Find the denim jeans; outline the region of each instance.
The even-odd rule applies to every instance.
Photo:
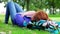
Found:
[[[24,12],[23,11],[22,7],[18,5],[19,4],[12,2],[14,1],[11,1],[7,3],[6,8],[6,13],[5,18],[5,22],[7,25],[9,18],[10,15],[11,17],[12,22],[13,22],[15,15],[20,12]]]

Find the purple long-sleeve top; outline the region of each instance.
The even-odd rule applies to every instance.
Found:
[[[27,13],[17,14],[16,15],[14,19],[14,24],[18,25],[19,26],[25,26],[23,25],[24,23],[25,20],[27,25],[31,20],[31,17],[33,16],[30,16],[36,12],[25,12]],[[24,15],[24,16],[23,17],[23,15]]]
[[[31,21],[31,18],[26,16],[22,16],[21,14],[16,14],[15,18],[14,19],[14,24],[15,24],[22,27],[25,25],[23,25],[24,23],[25,20],[28,25],[29,21]]]

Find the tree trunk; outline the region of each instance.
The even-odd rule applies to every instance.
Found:
[[[56,14],[54,13],[55,9],[53,7],[53,9],[52,12],[53,10],[52,14]]]
[[[59,9],[59,15],[60,13],[60,7]]]
[[[50,6],[49,10],[49,14],[52,14],[52,11]]]
[[[53,1],[52,3],[53,13],[51,14],[55,14],[55,5],[54,0]]]
[[[29,1],[31,0],[27,0],[27,12],[29,9]]]
[[[23,0],[23,4],[22,7],[23,5],[23,9],[24,11],[25,4],[25,0]]]

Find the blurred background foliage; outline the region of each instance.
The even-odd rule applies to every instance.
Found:
[[[48,11],[50,12],[48,13],[52,15],[60,14],[60,0],[12,0],[17,3],[23,7],[23,9],[26,9],[27,11],[32,10],[37,10],[41,9],[45,11],[49,10]],[[7,4],[8,0],[0,0],[0,3],[3,2],[6,4]]]

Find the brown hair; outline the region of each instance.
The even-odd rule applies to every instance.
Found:
[[[48,20],[48,16],[43,10],[39,10],[39,12],[38,10],[34,16],[33,15],[33,20],[34,20],[38,21],[42,19],[43,20]]]

